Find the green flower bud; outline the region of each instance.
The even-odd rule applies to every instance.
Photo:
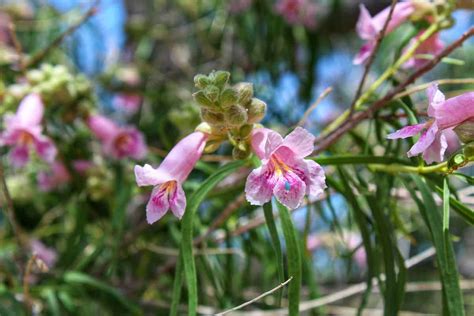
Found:
[[[229,89],[225,89],[221,94],[219,100],[220,106],[226,109],[230,107],[232,105],[236,104],[238,99],[238,92],[235,90],[231,88],[227,88]]]
[[[194,99],[200,106],[210,108],[214,108],[216,107],[214,103],[206,97],[206,96],[203,90],[201,90],[193,94],[193,97]]]
[[[212,128],[208,123],[204,122],[201,122],[195,129],[195,131],[201,132],[207,134],[211,134],[212,132]]]
[[[233,158],[236,160],[242,160],[247,158],[250,154],[250,150],[248,146],[247,146],[244,148],[243,149],[240,145],[239,147],[234,147],[232,153]]]
[[[220,92],[219,88],[214,85],[209,85],[203,90],[206,97],[213,102],[216,102],[218,99]]]
[[[469,120],[457,126],[454,130],[459,138],[463,143],[469,143],[474,141],[474,120]]]
[[[212,74],[214,78],[214,84],[221,89],[224,88],[228,81],[230,77],[230,73],[226,71],[217,71]]]
[[[241,126],[241,128],[239,130],[239,134],[242,139],[245,139],[249,137],[250,136],[253,129],[253,125],[248,124]]]
[[[222,143],[222,141],[218,140],[211,140],[207,142],[205,147],[204,150],[205,153],[211,153],[215,151],[219,148]]]
[[[210,110],[203,108],[201,110],[201,114],[202,120],[212,125],[222,125],[225,123],[224,116],[223,114],[214,112]]]
[[[261,121],[264,117],[266,113],[266,107],[267,107],[266,103],[254,97],[248,107],[248,123],[251,124],[257,123]]]
[[[210,83],[210,81],[208,77],[202,74],[199,74],[195,76],[194,79],[195,86],[200,89],[203,89],[207,87]]]
[[[29,82],[33,84],[37,84],[41,82],[45,79],[44,73],[42,71],[35,69],[34,69],[27,72],[26,76]]]
[[[226,123],[230,125],[231,126],[239,127],[247,122],[248,117],[247,112],[243,107],[237,104],[230,106],[224,114]]]
[[[243,82],[236,85],[235,88],[238,91],[239,95],[238,99],[238,103],[246,107],[251,100],[253,96],[253,84],[251,83]]]

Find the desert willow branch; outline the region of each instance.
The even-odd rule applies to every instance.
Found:
[[[428,87],[435,83],[439,85],[458,84],[474,84],[474,78],[459,78],[457,79],[441,79],[418,85],[412,88],[402,92],[394,96],[394,99],[398,99],[412,94],[418,92],[426,90]]]
[[[382,28],[377,37],[376,43],[374,48],[366,64],[365,64],[363,76],[362,76],[357,89],[353,100],[350,106],[349,113],[349,117],[353,114],[357,100],[358,100],[362,92],[363,87],[368,74],[373,63],[381,43],[384,37],[385,33],[393,14],[397,0],[392,0],[390,10],[387,18]]]
[[[76,30],[97,12],[97,7],[101,0],[96,0],[91,7],[79,20],[79,21],[72,25],[57,37],[47,46],[43,49],[34,55],[25,63],[24,68],[29,68],[35,66],[43,60],[53,48],[59,45],[66,37],[70,35]]]
[[[216,316],[224,315],[229,313],[243,308],[263,298],[264,297],[269,295],[280,289],[289,283],[293,278],[294,277],[290,277],[288,280],[280,284],[276,287],[262,294],[251,300],[233,308],[220,313],[217,313]]]
[[[315,154],[322,152],[333,144],[341,137],[364,120],[371,117],[374,112],[379,110],[388,104],[396,95],[400,93],[410,84],[436,66],[441,60],[463,44],[467,39],[474,35],[474,27],[472,27],[464,33],[455,41],[434,57],[432,60],[428,61],[411,75],[403,82],[393,89],[382,98],[375,102],[367,109],[356,113],[351,117],[345,120],[329,134],[321,138],[318,142],[316,146]]]

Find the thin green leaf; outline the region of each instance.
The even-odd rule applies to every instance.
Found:
[[[277,266],[278,279],[278,283],[282,283],[285,281],[284,278],[283,255],[282,255],[280,239],[279,238],[277,228],[274,219],[272,208],[272,202],[263,205],[264,214],[266,222],[270,235],[275,254]],[[281,290],[277,291],[277,305],[280,307],[283,290],[282,288]]]
[[[173,284],[172,300],[170,310],[170,316],[177,316],[178,310],[181,294],[182,285],[183,273],[183,268],[182,257],[180,256],[177,260],[177,262],[175,270],[175,276]]]
[[[187,208],[182,220],[182,242],[180,250],[180,257],[183,261],[184,273],[188,291],[188,315],[196,315],[198,300],[197,281],[195,263],[193,253],[193,217],[199,206],[209,192],[221,181],[237,169],[244,165],[244,161],[236,161],[223,166],[205,180],[202,184],[200,188],[193,193],[188,201]],[[174,301],[172,304],[176,304]]]
[[[455,198],[451,196],[449,200],[450,201],[450,205],[456,213],[468,223],[471,225],[474,225],[474,211],[470,208],[466,206]],[[437,193],[442,196],[444,192],[442,188],[441,188],[437,186],[435,188]]]
[[[394,164],[394,163],[406,165],[410,165],[410,162],[399,158],[393,157],[378,156],[366,155],[341,155],[343,156],[315,157],[311,157],[309,158],[322,165],[334,165],[357,164]]]
[[[281,204],[277,202],[286,245],[288,268],[288,275],[293,278],[288,287],[289,313],[290,316],[294,316],[299,315],[300,287],[301,287],[302,268],[300,249],[296,230],[294,226],[289,212],[287,208]]]
[[[450,193],[447,178],[445,178],[443,184],[443,231],[445,231],[449,230],[449,211],[450,213],[449,203]]]

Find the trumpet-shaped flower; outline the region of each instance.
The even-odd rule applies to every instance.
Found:
[[[50,191],[64,184],[69,182],[71,180],[71,176],[69,172],[63,163],[59,161],[55,161],[51,166],[51,169],[48,171],[43,171],[39,173],[37,179],[40,190],[46,192]]]
[[[52,268],[55,264],[57,260],[58,255],[56,251],[52,248],[50,248],[46,246],[40,241],[36,239],[32,239],[30,242],[31,251],[40,259],[46,264],[48,268]]]
[[[355,64],[363,64],[370,56],[374,50],[379,32],[381,31],[389,15],[390,7],[386,8],[373,17],[369,13],[365,6],[361,3],[360,8],[360,13],[358,21],[356,25],[356,31],[360,38],[366,41],[352,62]],[[386,34],[390,33],[403,23],[414,13],[415,9],[411,2],[398,2],[395,6],[392,16],[387,26],[385,33]]]
[[[142,167],[137,165],[134,170],[136,181],[138,186],[154,186],[151,196],[146,208],[147,223],[151,224],[159,220],[170,209],[177,218],[181,219],[186,209],[186,198],[183,190],[182,185],[189,175],[202,154],[207,140],[207,135],[201,132],[194,132],[184,138],[174,146],[157,169],[147,164]]]
[[[94,115],[88,118],[88,126],[96,136],[102,143],[104,147],[103,149],[105,154],[117,159],[121,159],[126,157],[130,157],[136,159],[140,159],[144,157],[146,153],[146,145],[144,139],[143,134],[134,127],[128,126],[123,127],[119,126],[111,120],[101,115]]]
[[[387,136],[390,139],[395,139],[411,137],[421,132],[421,136],[408,152],[408,157],[416,156],[422,153],[424,160],[428,163],[443,161],[445,152],[449,147],[449,150],[454,149],[453,143],[457,143],[457,137],[453,131],[454,128],[464,122],[474,118],[474,92],[469,92],[446,100],[444,95],[438,88],[435,83],[427,89],[427,94],[429,102],[428,115],[430,118],[427,122],[415,125],[407,126]]]
[[[297,208],[301,203],[306,193],[310,199],[315,199],[321,196],[326,187],[324,169],[314,161],[303,159],[311,154],[314,148],[314,136],[300,126],[283,139],[279,134],[269,129],[261,128],[254,130],[252,136],[252,147],[257,156],[262,160],[262,165],[251,172],[247,179],[245,189],[247,200],[254,205],[263,205],[271,200],[273,194],[279,202],[291,209]]]
[[[35,150],[39,157],[48,162],[52,162],[56,155],[57,151],[52,141],[47,137],[42,134],[42,130],[41,121],[43,117],[44,106],[39,95],[35,94],[31,94],[23,98],[15,115],[5,115],[5,131],[0,136],[0,146],[12,146],[9,158],[13,166],[18,167],[24,166],[29,160],[31,149]]]

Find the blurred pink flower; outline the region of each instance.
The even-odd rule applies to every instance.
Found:
[[[40,190],[46,192],[50,191],[64,184],[70,182],[71,178],[70,174],[67,169],[63,163],[59,161],[56,161],[51,164],[50,170],[46,171],[42,171],[38,173],[37,179]]]
[[[0,134],[0,146],[12,146],[9,157],[13,167],[22,167],[27,163],[30,157],[30,150],[34,149],[40,158],[48,162],[52,162],[57,154],[57,150],[52,141],[47,137],[42,134],[42,128],[41,121],[43,117],[44,107],[39,94],[28,94],[21,102],[15,115],[5,115],[5,131]]]
[[[118,93],[114,98],[113,103],[115,107],[116,108],[128,114],[132,114],[136,113],[139,109],[142,101],[142,97],[141,96],[137,94],[127,93]]]
[[[105,154],[117,159],[121,159],[127,157],[131,157],[135,159],[140,159],[144,157],[147,151],[145,141],[142,133],[138,131],[135,127],[129,126],[122,127],[117,125],[112,120],[100,115],[94,115],[88,118],[88,126],[96,136],[102,143],[104,147],[104,152]]]
[[[443,50],[444,46],[443,42],[439,39],[439,33],[436,33],[430,37],[419,46],[415,52],[415,56],[416,55],[426,54],[433,55],[437,54]],[[413,57],[407,61],[403,66],[403,68],[418,68],[424,64],[428,59],[420,58]],[[410,46],[420,37],[422,33],[421,32],[418,36],[410,41]]]
[[[73,161],[72,164],[73,169],[79,174],[81,175],[85,175],[94,165],[94,163],[93,162],[88,160],[79,159]]]
[[[279,202],[291,209],[297,208],[301,203],[305,194],[314,199],[322,195],[325,188],[326,188],[324,171],[321,166],[312,160],[305,160],[304,158],[311,154],[314,148],[314,136],[303,128],[298,127],[283,139],[278,133],[266,128],[259,128],[254,130],[252,134],[252,147],[257,156],[262,160],[262,166],[252,171],[247,179],[245,189],[247,200],[254,205],[263,205],[271,200],[273,194]]]
[[[234,14],[236,14],[241,13],[245,11],[252,5],[253,1],[254,0],[231,0],[229,4],[229,11]]]
[[[418,141],[412,147],[407,154],[410,157],[423,153],[424,160],[428,163],[443,161],[446,150],[458,142],[453,140],[458,138],[453,131],[454,128],[464,122],[474,118],[474,92],[469,92],[446,100],[444,94],[438,90],[438,85],[434,84],[427,89],[427,94],[429,102],[428,115],[431,119],[424,123],[405,127],[387,136],[388,139],[395,139],[411,137],[421,132],[422,133]],[[449,151],[455,150],[455,148],[450,148]]]
[[[137,186],[154,186],[151,196],[146,208],[147,223],[151,224],[159,220],[170,209],[177,218],[181,219],[186,209],[186,198],[183,190],[182,185],[189,175],[202,154],[207,140],[207,135],[200,132],[194,132],[178,142],[168,154],[157,169],[147,164],[142,167],[137,165],[134,168]]]
[[[279,0],[275,6],[276,12],[282,16],[288,24],[296,25],[300,24],[310,29],[314,29],[316,26],[316,16],[318,9],[318,5],[310,0]]]
[[[353,63],[357,65],[362,64],[369,58],[376,44],[376,41],[379,33],[382,29],[388,17],[390,11],[390,7],[386,8],[373,17],[371,17],[369,12],[362,3],[360,6],[360,13],[356,28],[357,33],[361,39],[365,40],[366,42],[355,57]],[[400,2],[396,4],[390,21],[387,26],[385,34],[389,34],[391,32],[407,20],[414,11],[415,9],[412,3],[407,1],[408,2]]]
[[[30,245],[32,253],[34,254],[45,263],[48,267],[48,268],[52,268],[55,264],[56,263],[58,254],[57,253],[53,248],[50,248],[46,246],[40,241],[36,239],[34,239],[30,241]]]

